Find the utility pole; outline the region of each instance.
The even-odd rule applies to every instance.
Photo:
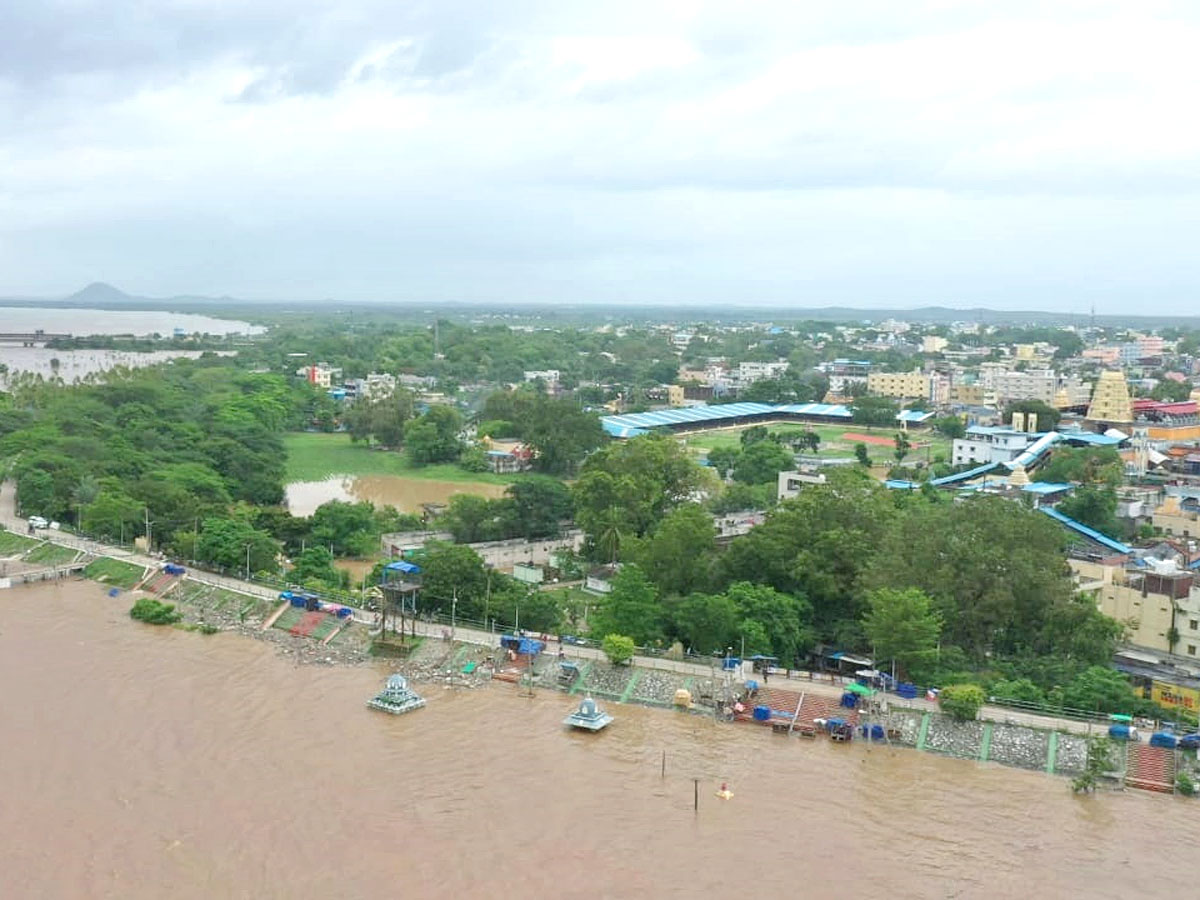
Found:
[[[147,552],[152,552],[151,527],[151,523],[149,517],[148,507],[144,507],[144,516],[145,530],[147,542]]]
[[[456,628],[456,617],[457,595],[456,587],[452,595],[452,612],[451,635],[451,640],[454,640]]]
[[[246,549],[245,577],[248,582],[250,579],[250,552],[251,544],[247,542]]]

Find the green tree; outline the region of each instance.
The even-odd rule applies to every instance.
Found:
[[[1185,381],[1176,381],[1168,379],[1163,379],[1150,391],[1150,398],[1164,402],[1177,402],[1189,400],[1192,388],[1191,384]]]
[[[710,516],[697,504],[686,504],[667,514],[651,536],[642,542],[635,556],[636,561],[655,585],[662,596],[687,594],[705,588],[709,581],[710,564],[716,553],[716,530]]]
[[[1067,708],[1090,712],[1113,713],[1129,713],[1136,708],[1139,702],[1126,676],[1107,666],[1094,665],[1087,668],[1063,688],[1062,703]]]
[[[705,473],[675,439],[661,435],[647,435],[616,443],[610,443],[588,457],[573,488],[577,522],[588,534],[594,547],[600,547],[601,535],[618,529],[622,534],[644,536],[673,508],[693,498],[706,482]]]
[[[909,498],[897,522],[882,535],[864,579],[865,587],[918,588],[931,597],[944,622],[943,643],[955,644],[980,659],[990,652],[1009,654],[1033,651],[1043,639],[1043,630],[1051,610],[1072,600],[1073,587],[1064,558],[1065,536],[1060,526],[1042,514],[996,496],[976,496],[951,504],[930,503],[918,495]]]
[[[997,699],[1034,704],[1045,704],[1045,693],[1034,682],[1027,678],[1021,678],[1013,680],[1002,680],[994,683],[989,694]]]
[[[289,580],[309,584],[316,582],[334,588],[346,587],[350,580],[349,574],[333,565],[333,554],[323,547],[309,547],[297,557],[295,565],[288,573]]]
[[[439,610],[447,614],[452,612],[453,599],[457,596],[457,615],[464,618],[482,619],[489,581],[488,572],[481,557],[468,547],[456,544],[434,542],[426,545],[416,561],[421,567],[421,587],[418,600],[421,611]]]
[[[740,619],[739,630],[744,638],[747,653],[763,653],[775,656],[786,663],[795,661],[812,646],[814,640],[811,628],[812,607],[804,597],[782,592],[768,586],[746,582],[735,582],[728,587],[725,594],[736,606]]]
[[[854,399],[851,405],[854,424],[888,427],[894,426],[899,409],[896,402],[888,398],[870,395],[866,395]]]
[[[613,579],[611,591],[594,615],[591,625],[592,632],[602,634],[628,634],[639,645],[647,645],[662,635],[663,616],[656,589],[637,564],[627,564],[622,566]]]
[[[711,449],[706,453],[708,465],[713,468],[722,479],[734,468],[741,454],[740,450],[734,447],[720,446]]]
[[[1124,464],[1116,450],[1110,447],[1095,448],[1091,447],[1079,448],[1057,447],[1052,452],[1048,461],[1044,463],[1040,471],[1040,479],[1049,482],[1073,482],[1114,486],[1120,485],[1124,479]]]
[[[612,665],[624,665],[632,660],[635,650],[635,641],[630,637],[614,633],[606,635],[602,641],[601,648]]]
[[[780,472],[792,469],[795,465],[793,454],[776,442],[769,440],[764,440],[750,444],[740,455],[734,468],[733,476],[736,481],[749,484],[756,484],[774,481]]]
[[[1005,407],[1003,414],[1004,421],[1011,423],[1013,414],[1019,412],[1027,415],[1031,413],[1036,415],[1036,427],[1039,432],[1046,432],[1056,430],[1063,415],[1060,411],[1039,400],[1024,400],[1011,403]]]
[[[876,661],[892,659],[906,672],[916,663],[926,662],[934,652],[941,634],[942,620],[930,597],[918,589],[913,588],[902,590],[883,588],[869,592],[867,596],[868,610],[864,618],[864,631],[874,649]]]
[[[911,449],[911,444],[906,433],[902,431],[896,433],[894,441],[895,446],[893,452],[898,466],[902,464],[904,458]]]
[[[445,530],[450,531],[457,543],[471,543],[495,539],[499,536],[498,532],[497,509],[492,501],[475,494],[458,494],[450,498],[448,509],[442,520]]]
[[[812,606],[814,627],[823,640],[855,644],[861,642],[860,623],[863,607],[861,583],[873,567],[880,544],[892,530],[897,514],[894,496],[860,470],[830,472],[827,483],[806,488],[797,498],[781,503],[767,514],[766,521],[744,536],[734,540],[718,561],[718,578],[726,583],[742,581],[768,585],[783,593],[806,597]]]
[[[447,406],[433,406],[425,413],[408,424],[405,430],[404,445],[410,459],[417,464],[448,462],[457,459],[462,448],[458,435],[462,428],[462,417],[454,408]]]
[[[334,556],[368,556],[377,550],[380,531],[377,526],[375,506],[367,501],[355,503],[335,500],[326,502],[316,509],[310,519],[310,533],[312,542],[331,548]]]
[[[871,464],[867,446],[862,442],[857,442],[854,446],[855,457],[861,466],[869,468]]]
[[[986,698],[983,690],[979,685],[971,684],[956,684],[947,686],[940,691],[939,698],[939,703],[942,710],[953,718],[959,721],[974,721],[983,705]]]
[[[934,419],[931,423],[934,429],[946,437],[952,439],[964,438],[966,431],[966,427],[961,418],[952,415]]]
[[[738,635],[740,612],[734,600],[724,593],[714,595],[695,593],[684,598],[674,605],[672,613],[672,624],[675,635],[688,647],[699,653],[707,653],[731,646]]]
[[[741,433],[739,437],[741,447],[745,449],[757,443],[768,441],[771,435],[766,425],[756,425],[745,429]]]
[[[92,502],[86,505],[81,512],[80,526],[84,532],[102,538],[128,542],[142,531],[144,522],[143,505],[131,497],[117,486],[106,486],[101,489]]]
[[[543,476],[529,476],[510,485],[506,490],[513,527],[509,530],[510,536],[519,536],[528,539],[554,538],[561,532],[561,522],[571,519],[573,506],[570,490],[559,480]]]
[[[1121,532],[1116,515],[1118,503],[1116,493],[1110,488],[1099,488],[1088,485],[1084,485],[1058,504],[1058,511],[1110,537],[1119,536]]]
[[[232,572],[243,573],[248,566],[250,572],[275,571],[281,547],[270,535],[255,528],[249,523],[239,519],[214,517],[203,520],[196,544],[197,557],[201,561],[207,561]]]

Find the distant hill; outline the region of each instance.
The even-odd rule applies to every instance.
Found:
[[[403,311],[422,320],[441,315],[487,316],[502,310],[507,314],[546,320],[584,322],[622,320],[633,322],[770,322],[782,324],[804,320],[849,323],[893,319],[936,324],[967,322],[998,325],[1087,325],[1091,316],[1083,314],[1040,311],[1006,311],[981,308],[959,309],[936,306],[905,309],[891,309],[793,305],[763,306],[751,303],[715,305],[643,303],[514,303],[402,301],[301,301],[280,299],[247,301],[227,296],[176,295],[165,299],[131,295],[106,282],[95,282],[64,298],[0,297],[0,306],[56,306],[117,309],[161,310],[239,316],[254,308],[263,314],[340,311],[375,318]],[[1150,327],[1177,325],[1194,328],[1200,325],[1200,317],[1177,315],[1099,315],[1095,317],[1096,324]]]
[[[65,305],[81,307],[100,307],[110,305],[120,305],[144,301],[146,298],[134,297],[105,282],[93,282],[81,290],[63,298],[60,302]]]

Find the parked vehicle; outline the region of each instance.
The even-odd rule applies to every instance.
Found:
[[[35,515],[28,517],[28,521],[29,525],[36,529],[44,529],[48,528],[50,524],[48,520],[40,516]]]

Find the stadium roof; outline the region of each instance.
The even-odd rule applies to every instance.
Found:
[[[601,418],[601,423],[607,433],[615,437],[630,437],[645,433],[646,429],[684,425],[715,423],[748,417],[767,416],[772,414],[801,415],[836,418],[849,420],[853,415],[850,409],[843,405],[815,403],[775,405],[755,402],[735,403],[681,407],[621,415],[605,416]]]

